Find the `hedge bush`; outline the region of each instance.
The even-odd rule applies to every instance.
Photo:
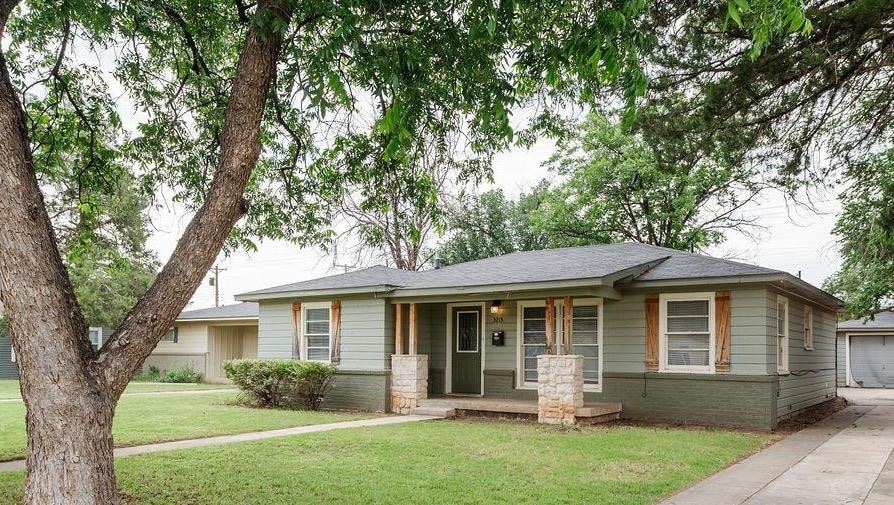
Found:
[[[198,383],[201,378],[201,374],[187,366],[169,369],[161,378],[161,382],[172,383]]]
[[[310,410],[318,410],[337,368],[333,365],[313,361],[240,359],[225,361],[223,367],[227,376],[237,387],[250,396],[254,403],[263,406],[292,406],[300,403]]]

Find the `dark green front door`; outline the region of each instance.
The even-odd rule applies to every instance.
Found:
[[[452,309],[452,387],[452,393],[481,394],[481,311],[480,307],[457,307]]]

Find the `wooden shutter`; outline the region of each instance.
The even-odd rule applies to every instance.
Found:
[[[301,302],[296,302],[292,304],[293,339],[292,348],[292,358],[301,359],[301,351],[302,347],[301,342]]]
[[[340,361],[341,327],[341,304],[340,300],[336,299],[331,301],[330,322],[330,331],[332,335],[331,339],[330,360],[333,364],[338,364]]]
[[[715,331],[715,371],[720,372],[728,372],[730,368],[731,340],[731,300],[729,291],[718,291],[715,296],[715,318],[716,322]]]
[[[659,297],[656,295],[648,295],[645,299],[645,366],[646,370],[657,370],[659,366],[659,361],[658,357],[659,349]]]

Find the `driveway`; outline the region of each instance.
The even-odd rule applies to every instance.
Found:
[[[664,501],[661,505],[819,505],[877,505],[894,504],[894,395],[874,393],[848,391],[843,395],[868,404],[851,406],[793,435]]]

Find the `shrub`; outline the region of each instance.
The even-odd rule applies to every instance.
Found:
[[[308,409],[317,410],[324,398],[336,369],[334,365],[308,361],[292,360],[264,360],[242,359],[226,361],[223,366],[227,377],[238,387],[252,398],[254,402],[262,406],[288,406],[301,403]]]
[[[162,378],[162,382],[173,383],[198,383],[201,378],[201,374],[186,365],[185,367],[180,367],[169,369]]]
[[[156,366],[150,366],[148,372],[141,372],[134,375],[131,381],[140,382],[160,382],[162,379],[160,371]]]

